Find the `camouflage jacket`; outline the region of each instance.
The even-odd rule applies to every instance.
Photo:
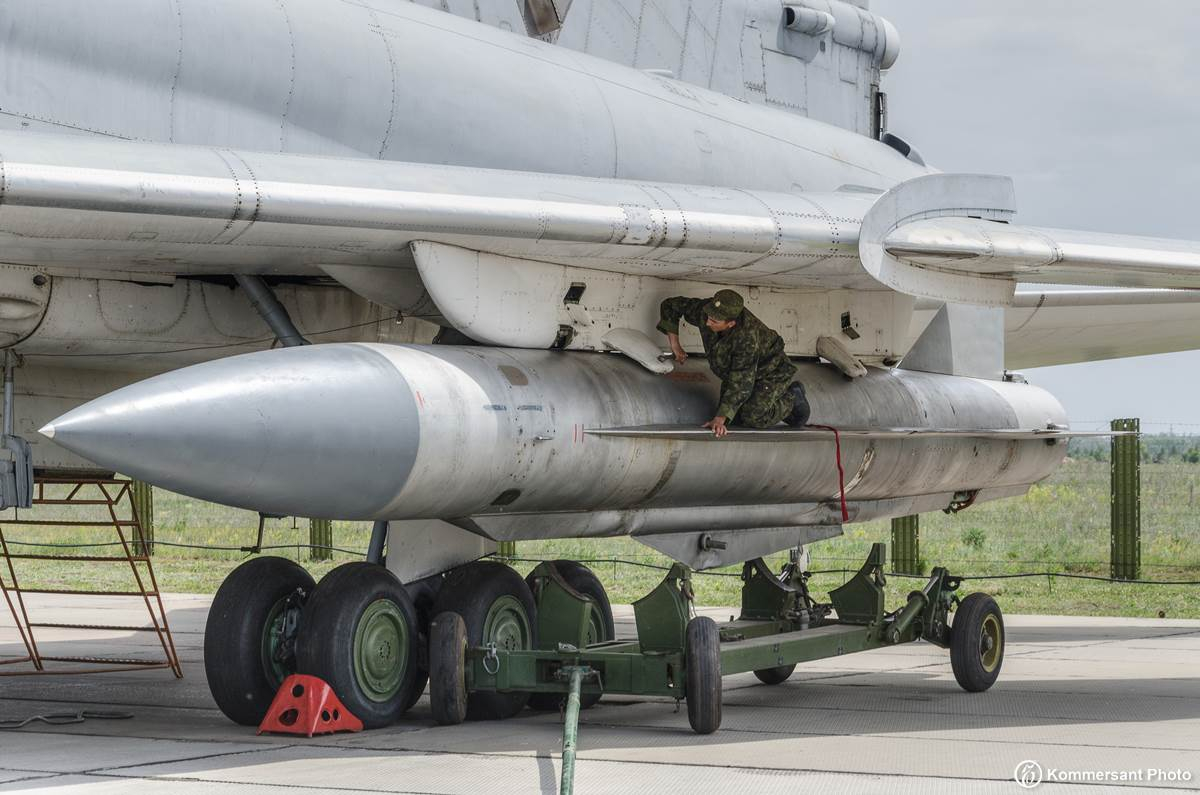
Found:
[[[680,296],[666,299],[661,303],[658,329],[664,333],[677,333],[681,318],[698,327],[710,368],[723,382],[716,415],[731,420],[753,392],[756,382],[763,380],[784,384],[791,382],[797,369],[784,354],[784,343],[779,334],[765,325],[748,310],[744,310],[733,329],[720,333],[710,330],[705,322],[703,308],[709,298],[689,298]]]

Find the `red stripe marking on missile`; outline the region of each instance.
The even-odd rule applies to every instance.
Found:
[[[420,392],[418,391],[415,392],[419,405],[423,408],[425,404],[424,403],[423,398]]]
[[[845,493],[845,485],[844,470],[841,451],[840,440],[840,434],[837,428],[831,426],[821,425],[811,425],[807,427],[814,427],[830,431],[834,434],[835,444],[836,465],[838,471],[840,503],[842,520],[845,523],[849,518]]]

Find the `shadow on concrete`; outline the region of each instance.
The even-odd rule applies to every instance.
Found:
[[[0,720],[27,717],[23,704],[31,702],[62,703],[64,709],[117,704],[128,706],[215,709],[204,676],[202,649],[203,626],[207,613],[206,607],[170,609],[167,616],[184,676],[183,680],[177,680],[169,669],[159,668],[118,672],[53,673],[59,671],[93,668],[83,664],[48,662],[47,673],[37,674],[29,663],[0,666],[1,674],[23,674],[0,676]],[[163,650],[154,632],[135,632],[123,634],[97,633],[98,637],[85,639],[64,639],[62,630],[37,630],[38,649],[44,656],[101,656],[137,659],[163,659]],[[19,642],[0,645],[0,657],[24,655],[24,648]],[[10,618],[4,609],[0,618]],[[90,615],[82,621],[95,620]]]

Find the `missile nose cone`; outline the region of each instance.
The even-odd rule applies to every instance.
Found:
[[[365,344],[338,344],[297,347],[242,355],[188,367],[142,381],[98,398],[52,421],[41,432],[58,444],[110,470],[197,498],[263,512],[319,518],[369,519],[393,497],[408,476],[416,456],[419,435],[416,404],[407,382],[391,361]]]
[[[54,438],[56,430],[54,424],[50,423],[38,430],[40,434],[50,439]]]

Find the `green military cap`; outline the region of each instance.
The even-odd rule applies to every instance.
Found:
[[[733,290],[724,289],[717,292],[712,299],[704,305],[703,310],[704,314],[719,320],[727,321],[739,318],[744,308],[744,301],[741,295]]]

